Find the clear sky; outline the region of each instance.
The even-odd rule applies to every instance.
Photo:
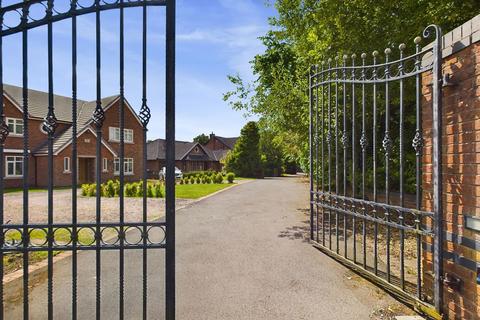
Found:
[[[236,136],[247,120],[241,112],[233,111],[222,99],[222,95],[231,88],[226,75],[238,73],[247,80],[252,80],[249,62],[255,54],[262,52],[263,48],[258,38],[268,30],[268,17],[274,15],[274,8],[265,5],[264,0],[177,0],[177,94],[176,135],[178,140],[191,140],[196,134],[213,132],[222,136]],[[148,48],[148,103],[152,111],[149,139],[164,138],[165,34],[165,9],[161,7],[149,7]],[[126,97],[136,110],[141,106],[141,52],[142,12],[140,8],[125,9],[125,57]],[[119,10],[101,12],[102,22],[102,97],[119,93]],[[79,99],[95,100],[95,15],[86,15],[78,18],[78,55]],[[71,96],[71,20],[54,23],[54,90],[56,94]],[[29,88],[47,91],[47,65],[46,26],[29,31]],[[17,85],[22,84],[21,35],[13,35],[4,39],[4,82]],[[39,17],[44,9],[38,5],[32,12],[33,17]],[[13,15],[6,17],[6,24],[14,24],[17,17]],[[68,8],[69,0],[55,0],[63,8]],[[4,6],[19,0],[4,1]],[[79,0],[84,5],[94,0]]]

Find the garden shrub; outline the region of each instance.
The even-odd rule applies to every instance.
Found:
[[[201,180],[199,176],[197,176],[195,180],[196,183],[199,184],[201,183]]]
[[[88,190],[87,195],[90,197],[96,196],[96,184],[90,184]]]
[[[152,198],[154,197],[153,190],[153,186],[151,184],[147,184],[147,196],[148,198]]]
[[[134,193],[133,189],[133,185],[131,184],[126,184],[124,188],[124,192],[126,197],[132,197]]]
[[[231,172],[227,173],[226,177],[228,181],[230,184],[233,183],[233,182],[235,178],[235,174]]]
[[[179,182],[180,185],[183,185],[184,184],[184,180],[182,179],[180,179]]]
[[[119,196],[120,190],[120,184],[119,180],[113,180],[112,183],[113,181],[114,197]]]
[[[213,180],[209,177],[211,176],[207,176],[205,179],[206,184],[210,184],[212,181]]]
[[[155,197],[158,198],[162,198],[163,196],[162,184],[160,183],[156,183],[155,186]]]
[[[104,192],[106,197],[114,197],[115,195],[115,189],[114,182],[111,180],[109,180],[106,184]]]
[[[89,190],[89,184],[82,184],[81,187],[81,195],[84,196],[88,196]]]
[[[136,183],[136,191],[135,196],[138,197],[142,197],[143,195],[144,190],[143,189],[143,181],[139,181],[141,182]]]
[[[215,175],[214,180],[215,183],[219,184],[223,183],[223,179],[224,179],[223,175],[220,173],[219,173]]]

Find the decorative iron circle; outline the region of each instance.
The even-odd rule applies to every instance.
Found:
[[[164,244],[166,239],[165,227],[163,226],[150,226],[147,230],[147,240],[149,244],[156,245]]]

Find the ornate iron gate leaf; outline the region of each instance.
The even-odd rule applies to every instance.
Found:
[[[47,277],[47,318],[52,319],[54,315],[54,300],[53,279],[54,269],[53,256],[56,251],[72,251],[71,317],[76,320],[78,312],[78,256],[81,251],[95,250],[95,276],[96,318],[100,319],[102,302],[100,289],[102,282],[101,274],[102,252],[108,250],[119,251],[119,302],[118,317],[123,320],[125,313],[125,250],[142,250],[142,314],[137,317],[147,319],[147,267],[148,251],[154,249],[166,249],[165,280],[165,319],[175,319],[175,195],[174,157],[175,123],[175,0],[91,0],[88,6],[82,0],[71,0],[69,9],[62,11],[60,6],[66,1],[44,0],[31,0],[0,7],[0,100],[0,256],[2,260],[6,254],[17,252],[23,254],[23,318],[30,319],[29,298],[29,252],[47,251],[48,272]],[[96,106],[91,118],[96,129],[96,161],[95,182],[102,182],[102,130],[104,126],[106,105],[102,105],[101,24],[101,11],[119,9],[120,15],[118,35],[120,56],[119,109],[118,119],[120,128],[119,155],[119,221],[115,223],[102,221],[101,183],[96,183],[96,220],[88,223],[78,223],[77,193],[78,177],[72,173],[71,223],[56,223],[54,213],[54,154],[53,144],[58,125],[55,108],[53,72],[55,67],[53,61],[53,26],[56,21],[71,19],[72,110],[72,159],[78,159],[77,135],[79,131],[77,124],[78,117],[77,58],[77,17],[89,13],[95,14],[96,64]],[[147,217],[147,128],[151,116],[147,98],[147,9],[152,6],[166,6],[166,180],[165,184],[166,212],[166,222],[149,221]],[[124,10],[135,7],[143,8],[142,53],[142,93],[141,108],[138,116],[143,127],[143,178],[143,218],[137,222],[125,222],[125,138],[124,134],[125,120],[125,31]],[[29,30],[47,25],[48,71],[48,111],[43,122],[43,129],[48,135],[48,223],[30,223],[29,192],[31,185],[29,178],[29,160],[31,156],[28,131],[29,109],[29,88],[28,69],[30,62],[28,58]],[[23,139],[23,188],[23,222],[19,224],[10,224],[4,220],[4,194],[5,142],[9,133],[4,111],[3,41],[6,36],[21,33],[22,51],[22,104],[24,132]],[[4,318],[5,311],[4,296],[4,262],[2,262],[0,273],[0,318]],[[44,15],[40,18],[33,17],[31,11],[34,6],[44,8]],[[43,244],[32,240],[31,236],[33,231],[42,233],[45,238]],[[106,229],[115,231],[117,242],[107,241],[105,234]],[[135,241],[129,240],[127,234],[135,230],[141,236]],[[92,241],[84,241],[80,235],[87,231],[94,236]],[[60,232],[68,235],[67,240],[58,240],[55,235]],[[77,161],[71,161],[71,172],[77,172]],[[12,17],[19,19],[12,23]]]
[[[397,59],[391,59],[394,54],[389,47],[384,52],[384,61],[380,63],[379,51],[373,51],[371,61],[364,52],[360,57],[360,64],[356,55],[333,59],[311,68],[309,77],[310,109],[310,238],[316,247],[385,288],[407,302],[436,316],[441,313],[442,297],[442,248],[441,167],[441,97],[442,93],[441,54],[441,29],[432,24],[424,30],[423,35],[427,39],[434,31],[435,41],[422,49],[420,37],[415,38],[415,50],[408,55],[407,45],[401,44],[398,48]],[[422,188],[425,175],[423,164],[424,149],[433,157],[432,178],[432,199],[428,210],[423,209],[426,204],[421,202],[427,191]],[[424,276],[428,267],[424,260],[424,247],[428,242],[434,245],[433,286],[426,286]],[[425,134],[422,127],[422,111],[433,114],[432,132],[428,134],[429,144],[424,144]],[[422,100],[422,79],[427,79],[430,73],[432,78],[431,103],[426,99]]]

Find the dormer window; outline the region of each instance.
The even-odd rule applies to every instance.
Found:
[[[23,136],[24,130],[24,126],[23,119],[15,118],[6,118],[6,122],[8,126],[9,130],[11,136]]]

